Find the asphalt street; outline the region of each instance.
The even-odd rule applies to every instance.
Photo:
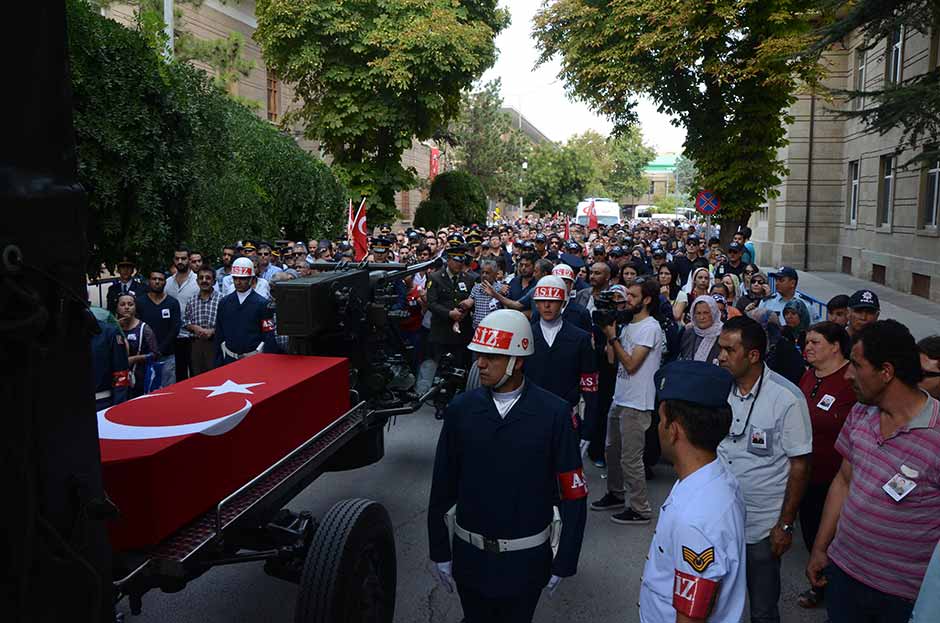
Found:
[[[426,510],[435,447],[440,427],[427,408],[414,415],[401,417],[386,435],[386,456],[380,463],[354,471],[324,475],[294,500],[293,510],[308,509],[321,516],[331,505],[345,498],[362,497],[374,499],[387,507],[395,527],[398,568],[396,623],[456,623],[462,619],[458,597],[437,586],[430,572],[427,555]],[[655,522],[647,526],[619,526],[609,521],[607,513],[590,512],[577,576],[565,579],[551,599],[543,596],[535,617],[536,623],[616,623],[638,622],[637,601],[643,565]],[[156,591],[144,596],[142,615],[131,617],[125,600],[119,607],[128,622],[202,623],[240,621],[293,622],[297,586],[265,575],[259,562],[214,569],[174,595]],[[826,619],[824,610],[806,611],[795,605],[796,597],[807,585],[802,572],[808,555],[797,530],[793,548],[784,558],[781,606],[783,623],[809,622],[820,623]],[[674,473],[669,465],[656,466],[657,477],[649,483],[651,502],[657,510],[674,483]],[[587,466],[591,500],[603,494],[605,485],[599,469]]]

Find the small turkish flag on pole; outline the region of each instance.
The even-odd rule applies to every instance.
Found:
[[[588,229],[596,229],[598,226],[598,222],[594,199],[592,199],[590,204],[585,212],[588,217]]]
[[[362,200],[353,222],[352,240],[355,256],[355,261],[360,261],[368,255],[368,239],[366,225],[366,196]]]
[[[570,235],[569,222],[566,216],[565,218],[564,229],[564,237],[565,241],[570,239]]]

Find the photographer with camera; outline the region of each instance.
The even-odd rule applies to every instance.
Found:
[[[630,525],[648,524],[652,511],[648,498],[643,458],[646,433],[651,424],[655,398],[653,376],[660,366],[663,351],[664,337],[662,329],[655,315],[659,307],[659,286],[652,278],[640,278],[626,284],[627,313],[606,311],[596,316],[595,321],[600,325],[618,365],[613,403],[608,414],[606,457],[608,472],[608,493],[591,504],[591,509],[599,511],[625,509],[610,518],[616,523]],[[630,494],[629,504],[624,500],[627,486]]]

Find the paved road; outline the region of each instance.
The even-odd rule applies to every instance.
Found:
[[[426,410],[415,415],[400,418],[387,437],[387,455],[380,463],[359,470],[323,476],[295,500],[294,509],[306,508],[321,514],[337,501],[350,497],[369,497],[385,504],[394,522],[398,553],[398,582],[396,623],[455,623],[462,618],[458,599],[436,587],[428,570],[426,536],[426,507],[434,449],[440,426]],[[606,513],[590,512],[578,576],[564,581],[553,599],[542,599],[534,621],[541,623],[558,622],[627,623],[639,620],[636,605],[642,567],[654,525],[640,527],[618,526],[608,521]],[[265,575],[259,562],[242,565],[215,569],[190,585],[185,591],[175,594],[152,593],[144,597],[144,611],[140,617],[127,617],[126,622],[204,623],[237,621],[292,622],[297,587]],[[805,612],[794,605],[796,595],[805,588],[802,570],[807,556],[801,540],[797,537],[793,550],[784,558],[783,622],[821,622],[825,619],[823,611]],[[659,475],[651,484],[651,501],[657,509],[670,490],[674,477],[671,467],[662,464],[656,468]],[[587,468],[593,498],[603,491],[604,483],[594,466]],[[120,606],[127,613],[126,602]]]

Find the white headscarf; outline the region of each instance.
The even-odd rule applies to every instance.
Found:
[[[693,329],[696,335],[702,339],[694,355],[693,359],[697,361],[706,361],[709,354],[715,342],[718,338],[721,332],[723,324],[721,321],[720,311],[716,301],[709,295],[700,295],[694,300],[691,312],[692,322]],[[704,304],[708,306],[712,316],[713,322],[711,326],[706,329],[699,328],[695,321],[695,308],[700,304]]]
[[[705,271],[709,279],[708,287],[706,291],[710,291],[711,287],[713,284],[713,277],[710,271],[707,267],[698,267],[692,271],[687,282],[683,287],[683,288],[686,293],[690,293],[693,291],[694,287],[695,278],[698,272]]]

